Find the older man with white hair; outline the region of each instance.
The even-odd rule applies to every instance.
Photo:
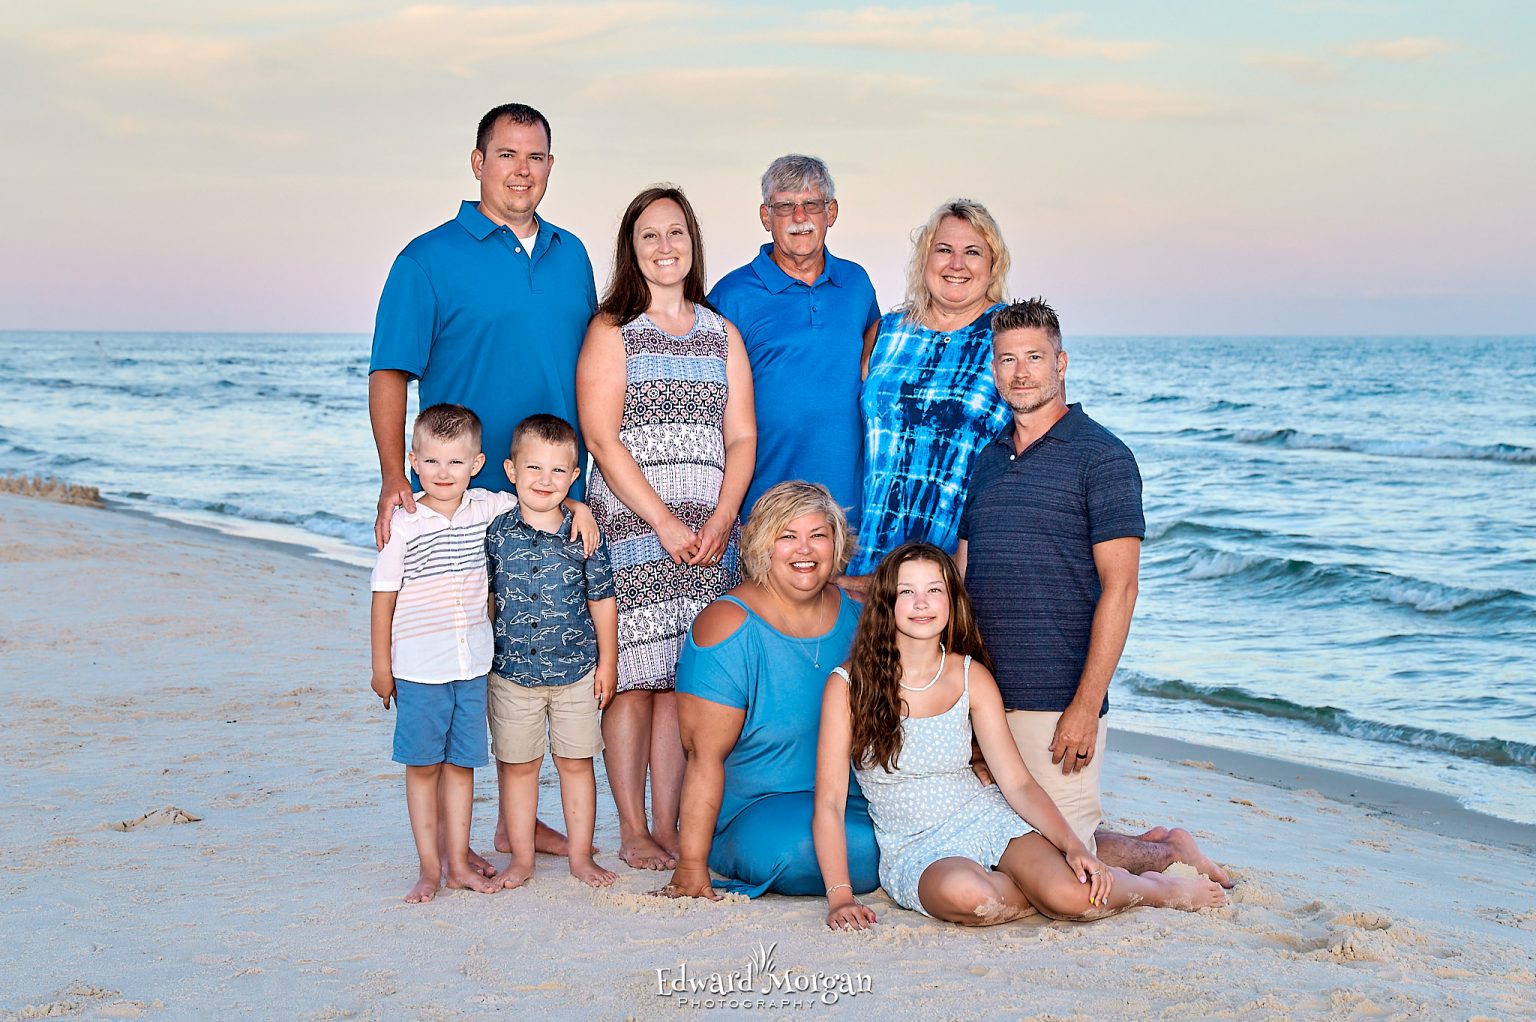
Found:
[[[857,531],[861,497],[863,431],[859,411],[862,341],[866,329],[880,317],[873,286],[864,268],[827,252],[826,235],[839,215],[834,185],[825,163],[816,157],[790,153],[773,161],[761,179],[760,221],[772,238],[751,262],[726,274],[709,294],[709,301],[740,330],[751,363],[758,421],[757,467],[743,506],[748,514],[759,496],[778,482],[798,478],[824,484],[849,513],[851,526]]]

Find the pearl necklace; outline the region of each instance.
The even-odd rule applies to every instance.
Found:
[[[902,682],[898,682],[900,688],[913,692],[922,692],[931,689],[939,680],[943,673],[947,652],[942,642],[939,643],[941,654],[939,666],[933,678],[927,683],[921,686],[909,686]]]

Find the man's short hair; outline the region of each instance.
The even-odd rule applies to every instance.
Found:
[[[775,192],[815,191],[823,199],[829,201],[835,198],[835,186],[825,162],[816,157],[800,154],[789,154],[778,158],[771,163],[761,179],[762,202],[767,205]]]
[[[480,120],[477,131],[476,149],[484,154],[492,134],[499,120],[505,117],[517,124],[532,126],[537,125],[542,127],[546,136],[546,149],[552,145],[552,137],[549,123],[543,114],[536,109],[522,103],[508,103],[496,107],[487,112]]]
[[[1037,297],[1015,302],[997,310],[993,315],[991,321],[992,332],[994,337],[1007,331],[1036,328],[1044,330],[1057,353],[1062,350],[1062,337],[1058,318],[1056,313],[1043,297]]]
[[[533,438],[552,444],[568,444],[571,448],[574,462],[579,450],[577,434],[573,426],[561,417],[552,414],[538,413],[525,418],[518,423],[513,432],[510,444],[509,455],[515,459],[519,445],[526,439]]]
[[[476,451],[480,451],[482,440],[482,425],[478,416],[468,408],[459,404],[439,403],[422,410],[416,418],[412,431],[413,445],[420,437],[429,436],[441,440],[455,440],[468,434]]]

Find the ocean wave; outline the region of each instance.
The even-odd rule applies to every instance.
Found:
[[[1186,519],[1177,519],[1149,530],[1145,539],[1146,544],[1176,539],[1222,539],[1234,541],[1252,541],[1276,538],[1277,534],[1239,526],[1224,526]]]
[[[350,545],[372,549],[374,545],[372,521],[345,518],[326,511],[290,512],[265,509],[250,509],[236,503],[161,496],[139,492],[129,492],[126,496],[149,504],[210,513],[264,523],[292,526],[316,535],[344,541]]]
[[[1360,717],[1336,707],[1305,705],[1278,697],[1259,696],[1231,686],[1202,686],[1179,680],[1159,679],[1134,671],[1125,670],[1116,675],[1139,693],[1163,699],[1197,702],[1208,706],[1296,722],[1319,731],[1356,739],[1431,750],[1496,765],[1536,768],[1536,745],[1498,738],[1479,739],[1453,733],[1403,724],[1392,724]]]
[[[1209,413],[1245,410],[1253,407],[1252,403],[1228,401],[1222,398],[1204,407],[1201,411]]]
[[[1311,434],[1289,428],[1259,429],[1197,431],[1217,439],[1229,439],[1243,444],[1358,453],[1379,456],[1443,460],[1485,461],[1536,466],[1536,449],[1505,443],[1471,445],[1448,441],[1428,441],[1369,440]]]
[[[1476,608],[1487,611],[1529,613],[1536,598],[1520,591],[1508,589],[1474,589],[1405,576],[1359,565],[1325,565],[1304,559],[1199,547],[1185,558],[1185,577],[1194,580],[1243,579],[1248,581],[1274,583],[1300,592],[1343,590],[1363,595],[1373,600],[1431,614],[1451,613]]]

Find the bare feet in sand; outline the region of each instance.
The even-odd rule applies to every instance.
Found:
[[[565,835],[546,824],[541,820],[535,820],[535,849],[537,853],[566,857],[569,853],[569,842]],[[511,854],[511,846],[507,836],[504,822],[499,820],[493,839],[493,846],[496,851]],[[596,855],[600,850],[594,843],[590,853]]]
[[[1172,851],[1175,861],[1185,863],[1221,886],[1230,889],[1233,883],[1228,873],[1218,864],[1205,855],[1199,848],[1193,836],[1181,828],[1169,828],[1158,826],[1139,836],[1141,840],[1167,844]]]
[[[1140,874],[1141,879],[1150,883],[1157,889],[1157,893],[1146,899],[1146,905],[1190,911],[1223,906],[1228,902],[1226,892],[1215,882],[1199,876],[1193,877],[1172,876],[1153,871]]]
[[[496,867],[471,848],[468,853],[468,862],[470,869],[487,878],[493,877],[496,873]]]
[[[439,886],[439,881],[437,877],[428,877],[422,874],[417,882],[407,893],[404,898],[405,903],[417,904],[429,902],[434,898]]]
[[[676,856],[668,852],[648,833],[643,833],[632,838],[622,840],[619,856],[627,865],[637,869],[664,870],[676,867]]]
[[[652,839],[662,850],[666,855],[675,861],[680,855],[680,833],[676,828],[669,832],[653,828],[650,833]]]
[[[507,889],[514,889],[523,885],[530,879],[534,872],[534,865],[532,861],[521,863],[514,860],[503,871],[492,878],[490,882],[496,890]]]
[[[606,887],[612,885],[617,879],[616,874],[602,867],[590,858],[583,860],[573,857],[569,861],[569,869],[572,876],[589,886],[596,887]]]
[[[494,880],[489,880],[467,864],[462,867],[450,867],[443,885],[451,889],[469,890],[485,894],[493,893],[500,888],[495,885]]]

